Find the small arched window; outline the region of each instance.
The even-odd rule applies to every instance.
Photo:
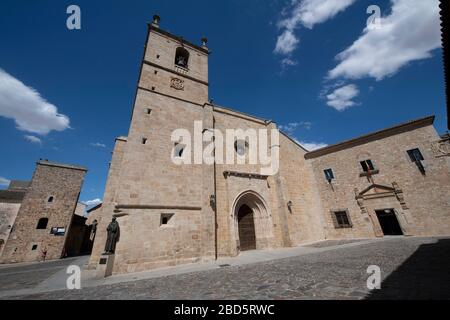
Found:
[[[239,156],[241,156],[245,155],[247,150],[249,146],[248,142],[245,140],[236,140],[234,144],[235,151],[236,151]]]
[[[54,196],[50,196],[48,199],[48,203],[52,203],[54,200]]]
[[[40,218],[37,225],[36,229],[46,229],[47,227],[48,222],[48,218]]]
[[[186,145],[178,143],[175,143],[174,150],[174,157],[180,157],[180,159],[183,155],[184,150],[186,146]]]
[[[178,47],[176,50],[175,61],[175,65],[185,68],[188,68],[189,57],[189,53],[186,49],[182,47]]]

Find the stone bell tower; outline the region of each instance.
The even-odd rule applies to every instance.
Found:
[[[184,129],[190,132],[194,140],[194,123],[200,121],[204,125],[201,129],[213,127],[212,106],[208,104],[208,56],[207,39],[203,38],[200,45],[196,45],[161,29],[159,16],[154,16],[153,22],[149,23],[144,55],[142,62],[128,137],[117,138],[106,186],[96,242],[90,264],[97,264],[106,240],[106,227],[114,215],[120,226],[120,239],[116,246],[113,273],[140,271],[155,267],[196,261],[207,258],[213,258],[215,253],[215,230],[214,211],[209,201],[214,192],[214,167],[198,164],[188,164],[178,165],[171,160],[174,153],[180,154],[185,151],[186,145],[179,146],[171,140],[172,133],[178,129]]]
[[[201,46],[193,44],[160,28],[159,24],[160,20],[159,16],[154,16],[153,23],[149,24],[149,30],[147,42],[139,84],[139,89],[146,90],[158,94],[166,95],[172,98],[183,100],[203,106],[208,100],[208,57],[209,51],[207,47],[207,40],[203,37]]]

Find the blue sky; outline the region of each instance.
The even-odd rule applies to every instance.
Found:
[[[0,188],[10,179],[30,179],[37,160],[42,159],[83,165],[89,169],[81,195],[83,201],[102,198],[115,136],[127,134],[146,32],[146,24],[156,12],[161,16],[161,27],[197,44],[204,35],[212,52],[209,62],[210,97],[218,104],[275,121],[298,140],[310,147],[331,144],[379,129],[431,114],[437,115],[435,125],[439,133],[445,132],[445,102],[436,0],[330,0],[266,1],[262,0],[194,1],[149,0],[117,1],[49,1],[2,0],[0,5],[0,142],[2,153],[0,160]],[[66,26],[66,9],[71,3],[81,7],[81,30],[68,30]],[[369,16],[365,10],[374,3],[381,9],[381,29],[365,30]]]

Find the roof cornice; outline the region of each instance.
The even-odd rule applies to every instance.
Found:
[[[314,151],[309,152],[305,154],[305,159],[310,159],[319,157],[328,154],[346,149],[357,146],[402,133],[423,127],[431,125],[434,123],[435,115],[415,120],[392,127],[371,133],[352,139],[339,143],[322,148]]]
[[[164,30],[159,27],[155,27],[152,23],[148,23],[148,27],[149,31],[154,31],[170,38],[174,40],[179,41],[182,43],[191,47],[208,55],[210,53],[209,49],[196,45],[186,40],[182,37],[181,36],[177,36],[169,32]]]

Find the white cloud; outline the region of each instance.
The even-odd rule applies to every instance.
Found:
[[[11,181],[10,180],[3,177],[0,177],[0,186],[9,186],[9,185]]]
[[[293,60],[290,58],[285,58],[281,60],[281,64],[285,67],[290,66],[294,66],[298,64],[298,62],[294,60]]]
[[[379,80],[392,75],[411,61],[425,59],[431,57],[431,51],[441,46],[441,42],[438,0],[392,0],[392,11],[388,16],[380,18],[381,28],[375,29],[365,28],[361,36],[352,45],[337,56],[339,64],[329,72],[328,76],[333,79],[339,77],[358,79],[366,77],[372,77]]]
[[[294,7],[290,17],[281,21],[279,25],[291,30],[295,29],[300,24],[307,28],[312,29],[315,24],[322,23],[332,18],[340,12],[344,10],[355,2],[357,0],[298,0],[294,2]]]
[[[328,144],[322,143],[314,142],[296,141],[301,145],[302,145],[305,149],[309,151],[313,151],[328,146]]]
[[[58,113],[57,107],[49,103],[33,88],[27,86],[1,69],[0,70],[0,115],[7,118],[14,119],[17,127],[20,130],[38,134],[46,134],[53,130],[62,131],[69,128],[69,117]]]
[[[42,140],[39,138],[35,136],[29,135],[25,135],[24,138],[28,141],[32,143],[38,144],[42,144]]]
[[[328,100],[327,105],[332,107],[339,111],[342,111],[357,104],[351,100],[359,95],[359,91],[356,85],[352,84],[348,85],[344,86],[334,90],[333,93],[327,95],[326,97]]]
[[[88,207],[93,206],[99,205],[98,204],[102,203],[102,200],[98,198],[95,199],[82,202]]]
[[[332,18],[340,12],[344,10],[357,0],[293,0],[289,9],[284,8],[283,12],[290,12],[287,18],[280,21],[278,25],[283,31],[278,37],[274,52],[280,54],[289,55],[296,49],[300,41],[294,32],[299,26],[303,26],[307,28],[312,29],[315,24],[322,23]]]
[[[307,121],[302,121],[300,122],[292,122],[285,125],[281,125],[280,124],[279,129],[285,132],[290,135],[293,135],[296,130],[301,127],[302,127],[307,130],[310,130],[312,125],[312,123]]]
[[[276,46],[274,51],[275,53],[287,55],[288,54],[295,50],[299,42],[297,38],[291,30],[285,30],[279,37],[278,35]]]
[[[102,143],[97,142],[95,143],[90,143],[90,146],[102,148],[106,148],[106,145]]]

